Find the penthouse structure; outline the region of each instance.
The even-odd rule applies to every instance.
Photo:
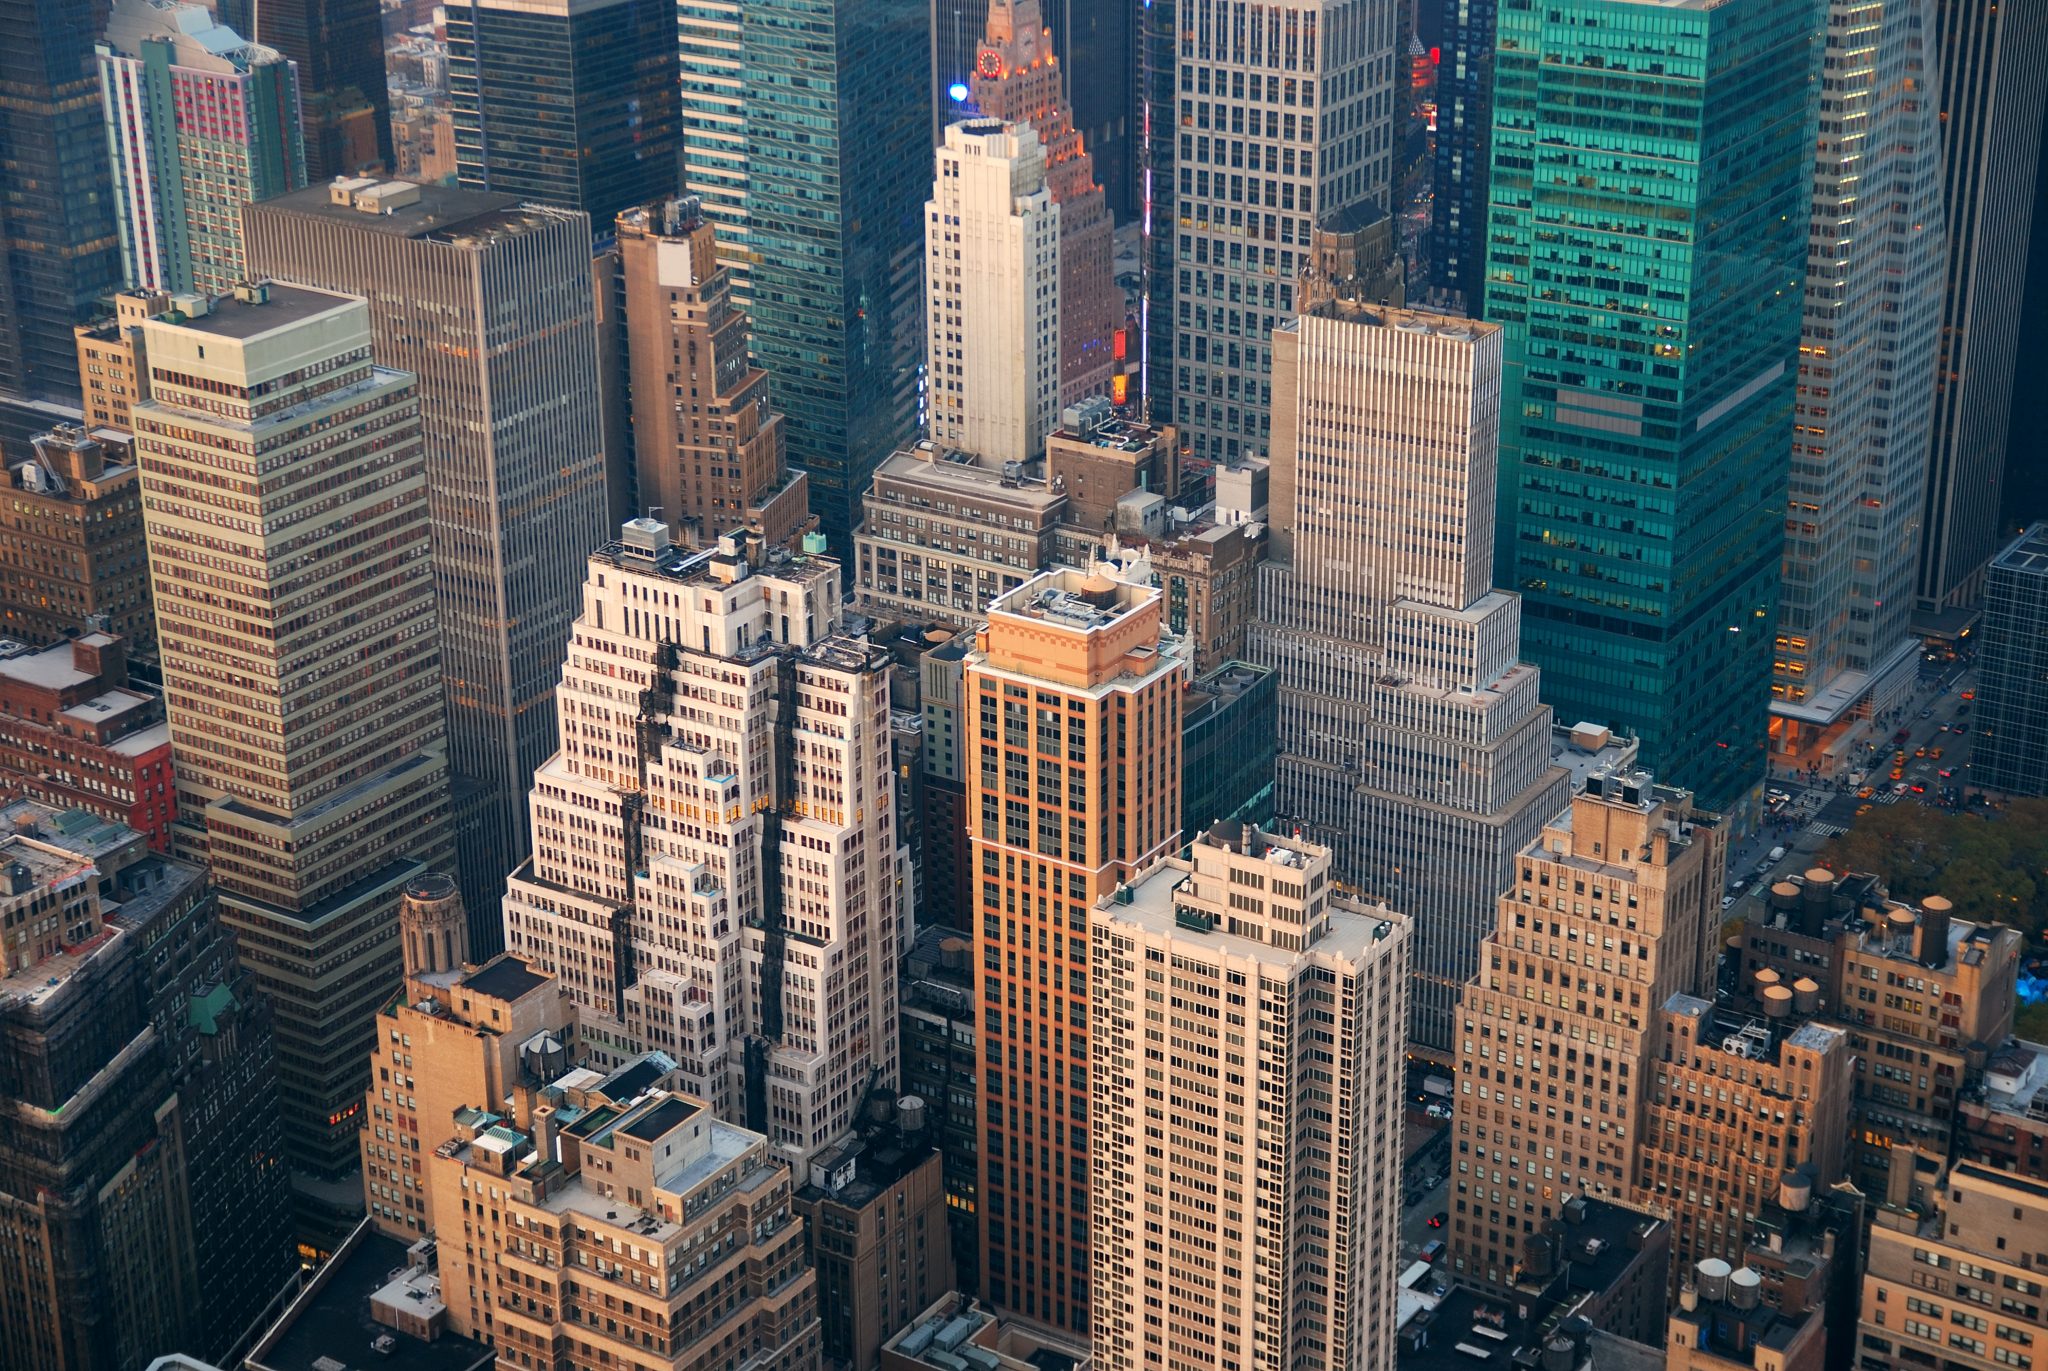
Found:
[[[1497,927],[1480,948],[1480,969],[1459,1003],[1450,1226],[1451,1267],[1472,1284],[1504,1290],[1530,1268],[1529,1243],[1574,1195],[1625,1200],[1634,1197],[1640,1128],[1661,1048],[1655,1012],[1675,995],[1703,994],[1712,986],[1724,853],[1715,817],[1696,810],[1690,792],[1657,784],[1646,771],[1594,772],[1564,810],[1517,854],[1514,878],[1497,902]]]
[[[74,330],[83,395],[84,427],[88,430],[110,428],[126,434],[132,431],[132,405],[147,397],[146,353],[141,346],[140,321],[171,309],[169,293],[158,291],[124,291],[114,295],[114,318],[78,326]]]
[[[427,485],[412,376],[374,365],[369,313],[363,300],[295,287],[256,285],[143,322],[152,394],[134,413],[170,731],[177,758],[177,852],[210,867],[255,986],[276,1005],[281,1094],[293,1164],[319,1176],[351,1170],[376,1011],[399,984],[397,906],[406,881],[447,858],[447,776],[429,554]]]
[[[124,641],[96,631],[48,649],[0,656],[0,791],[66,809],[77,809],[138,831],[158,851],[169,850],[176,805],[170,738],[161,695],[130,685]]]
[[[1312,280],[1301,314],[1274,333],[1270,555],[1263,568],[1249,654],[1280,677],[1277,813],[1332,850],[1335,878],[1400,908],[1416,922],[1410,1038],[1447,1061],[1456,1053],[1456,1000],[1476,970],[1490,906],[1514,881],[1518,856],[1568,800],[1568,774],[1550,762],[1551,711],[1539,700],[1540,674],[1520,659],[1520,598],[1492,589],[1492,546],[1501,396],[1501,333],[1497,326],[1374,305],[1340,294],[1343,278],[1329,272]],[[1325,235],[1320,250],[1334,255],[1342,244]]]
[[[1094,1157],[1091,1218],[1094,1349],[1105,1371],[1175,1362],[1257,1368],[1389,1366],[1394,1346],[1404,1060],[1399,1039],[1385,1028],[1404,1019],[1411,924],[1395,911],[1354,902],[1331,888],[1329,851],[1228,823],[1196,837],[1186,858],[1170,858],[1098,902],[1089,915],[1090,1073]]]
[[[693,196],[629,210],[617,217],[616,230],[623,282],[632,407],[632,441],[639,497],[643,510],[657,511],[682,545],[707,546],[736,528],[751,530],[772,545],[785,545],[811,527],[806,476],[787,467],[783,416],[772,409],[768,374],[748,358],[749,318],[732,300],[730,273],[717,257],[716,231]]]
[[[471,944],[480,958],[502,947],[497,911],[505,877],[530,850],[522,799],[527,781],[552,750],[556,729],[555,683],[578,603],[576,588],[586,555],[608,535],[589,218],[577,211],[523,203],[514,195],[350,177],[251,206],[244,214],[251,268],[284,280],[364,298],[376,362],[416,376],[422,442],[428,471],[426,504],[448,755],[458,833],[456,867],[472,917]]]
[[[560,750],[535,773],[530,802],[535,854],[512,875],[505,904],[507,948],[569,989],[595,1060],[613,1064],[648,1050],[668,1054],[687,1090],[720,1117],[747,1121],[777,1154],[801,1165],[851,1128],[867,1089],[897,1083],[897,960],[909,935],[895,828],[887,653],[840,632],[838,563],[765,548],[753,534],[728,533],[713,550],[689,555],[671,544],[665,523],[640,518],[591,557],[561,687]]]
[[[8,636],[36,644],[51,643],[76,633],[89,621],[102,617],[109,631],[126,639],[140,657],[154,657],[156,640],[140,487],[127,435],[65,424],[32,439],[28,451],[9,454],[9,497],[0,515],[0,622]]]
[[[977,1191],[982,1208],[982,1287],[997,1308],[1079,1337],[1091,1329],[1091,1179],[1088,909],[1179,845],[1181,694],[1187,673],[1184,645],[1163,632],[1161,593],[1096,572],[1055,569],[996,599],[965,663],[961,707],[975,743],[967,793],[971,859],[979,892],[974,928],[985,1018]]]

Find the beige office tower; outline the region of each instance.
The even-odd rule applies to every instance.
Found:
[[[983,38],[969,82],[972,105],[983,117],[1032,126],[1045,150],[1047,187],[1060,213],[1059,243],[1060,357],[1059,403],[1062,407],[1109,394],[1114,366],[1114,331],[1120,319],[1122,292],[1114,285],[1112,227],[1104,189],[1095,179],[1092,159],[1074,122],[1064,66],[1053,48],[1038,0],[989,0]]]
[[[1046,183],[1046,152],[1032,126],[981,118],[950,125],[936,154],[933,193],[925,208],[925,302],[930,423],[933,442],[1003,462],[1024,463],[1037,460],[1060,412],[1060,209]]]
[[[715,550],[690,555],[671,545],[665,523],[641,518],[591,558],[560,688],[560,751],[536,772],[529,800],[535,853],[511,878],[505,905],[507,949],[569,986],[595,1060],[612,1064],[644,1051],[663,1051],[679,1065],[682,1089],[759,1132],[799,1166],[850,1129],[867,1088],[897,1082],[896,967],[909,925],[895,829],[887,654],[839,631],[840,566],[826,557],[793,557],[749,534],[727,534]]]
[[[1108,575],[1060,569],[1037,576],[995,600],[964,664],[961,716],[968,752],[966,812],[978,902],[974,928],[984,1017],[978,1174],[984,1292],[1006,1314],[1082,1336],[1090,1329],[1090,1188],[1094,1180],[1089,1083],[1088,912],[1099,900],[1179,847],[1182,693],[1188,678],[1186,645],[1164,631],[1164,594]]]
[[[150,398],[133,409],[168,716],[175,751],[180,853],[209,864],[246,966],[273,1003],[287,1145],[295,1167],[321,1175],[351,1169],[376,1012],[400,984],[399,899],[409,878],[448,859],[448,794],[420,427],[411,375],[373,366],[368,308],[361,299],[294,287],[257,285],[210,303],[191,296],[141,326],[150,362]]]
[[[1448,1064],[1454,1059],[1454,1007],[1474,972],[1495,899],[1511,884],[1518,855],[1568,800],[1569,776],[1551,761],[1551,710],[1539,701],[1540,673],[1519,659],[1519,598],[1491,585],[1502,370],[1501,331],[1496,325],[1384,307],[1349,298],[1332,272],[1306,280],[1309,302],[1298,318],[1275,332],[1270,486],[1271,558],[1262,569],[1249,655],[1280,674],[1276,812],[1333,850],[1333,877],[1403,911],[1416,924],[1410,1036],[1417,1047]],[[1325,236],[1318,245],[1333,254],[1342,244]]]
[[[1468,1283],[1504,1291],[1524,1273],[1524,1245],[1575,1195],[1631,1200],[1639,1130],[1659,1049],[1656,1013],[1675,995],[1708,992],[1714,975],[1725,852],[1716,817],[1695,810],[1690,792],[1655,784],[1647,773],[1593,774],[1562,812],[1515,855],[1513,878],[1498,901],[1496,928],[1480,948],[1480,969],[1459,1004],[1449,1238],[1453,1270]]]
[[[1091,1184],[1093,1339],[1097,1371],[1166,1366],[1232,1367],[1242,1371],[1350,1371],[1394,1366],[1399,1233],[1404,1051],[1387,1026],[1405,1020],[1411,922],[1382,906],[1358,904],[1334,889],[1327,849],[1228,823],[1197,837],[1185,858],[1170,858],[1096,904],[1089,917],[1093,1158]]]
[[[1920,1173],[1927,1184],[1914,1184],[1913,1154],[1902,1149],[1902,1158],[1890,1168],[1893,1183],[1869,1230],[1857,1340],[1857,1367],[1872,1371],[1901,1367],[1939,1367],[1946,1371],[2030,1371],[2048,1345],[2048,1273],[2044,1273],[2043,1235],[2048,1233],[2048,1191],[2040,1183],[1972,1163],[1958,1163],[1944,1175],[1930,1168]]]
[[[696,199],[684,197],[625,212],[616,221],[631,377],[633,446],[640,512],[667,522],[673,537],[702,548],[733,529],[751,529],[772,544],[785,544],[810,527],[807,477],[786,465],[783,415],[770,408],[770,377],[748,359],[749,319],[731,299],[730,272],[717,260],[715,232]]]

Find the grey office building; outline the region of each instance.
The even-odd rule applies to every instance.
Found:
[[[2029,797],[2048,795],[2048,523],[2036,523],[1992,560],[1987,573],[1979,644],[1978,675],[1972,784]]]
[[[507,877],[529,850],[524,796],[533,773],[555,749],[555,693],[590,551],[606,542],[607,513],[588,219],[581,213],[522,204],[511,196],[444,187],[350,189],[338,182],[251,205],[244,216],[249,263],[257,274],[361,295],[369,301],[377,362],[417,374],[426,447],[435,588],[461,878],[475,956],[484,958],[503,946],[498,904]]]

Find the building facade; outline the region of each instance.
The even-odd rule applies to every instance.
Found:
[[[141,497],[134,458],[123,434],[64,425],[31,440],[29,452],[9,462],[9,491],[0,529],[0,619],[8,636],[39,644],[60,640],[99,620],[130,643],[137,657],[155,658],[156,630],[151,605]]]
[[[1527,654],[1545,672],[1545,697],[1563,716],[1637,730],[1645,763],[1727,810],[1764,779],[1775,607],[1784,558],[1785,454],[1795,395],[1823,8],[1816,0],[1646,6],[1633,0],[1574,0],[1560,6],[1502,11],[1498,17],[1485,316],[1505,330],[1505,377],[1495,583],[1523,594]],[[1638,118],[1632,101],[1612,101],[1609,119],[1588,118],[1586,108],[1626,82],[1672,117]],[[1562,168],[1598,160],[1587,187]],[[1615,263],[1616,273],[1588,273],[1586,260]],[[1619,139],[1631,150],[1607,159]]]
[[[930,431],[934,442],[1004,462],[1025,463],[1038,457],[1059,409],[1062,302],[1062,211],[1047,186],[1047,152],[1030,126],[982,118],[951,124],[936,154],[933,193],[925,208],[925,284]]]
[[[7,99],[0,102],[0,146],[11,171],[0,185],[0,250],[0,395],[75,402],[81,394],[71,331],[103,313],[102,298],[121,287],[122,266],[95,46],[102,37],[108,8],[65,0],[9,0],[0,12],[0,29],[8,33]]]
[[[1431,298],[1475,315],[1482,304],[1485,257],[1497,0],[1439,0],[1441,23],[1440,59],[1436,72],[1436,117],[1429,249]]]
[[[466,190],[356,181],[329,184],[250,207],[245,213],[251,267],[278,278],[366,299],[376,363],[414,374],[429,482],[426,490],[448,753],[459,831],[456,868],[472,918],[471,949],[481,958],[502,947],[498,902],[505,877],[529,851],[523,790],[555,744],[555,683],[578,604],[576,585],[588,553],[606,537],[605,449],[599,413],[588,222],[582,214]]]
[[[973,928],[984,1012],[978,1181],[983,1291],[997,1309],[1082,1337],[1090,1331],[1091,1129],[1087,910],[1179,844],[1181,695],[1187,672],[1184,646],[1163,632],[1161,593],[1096,573],[1054,569],[994,600],[964,667],[961,711],[974,743],[966,781],[971,860],[979,894]]]
[[[139,832],[154,851],[169,851],[176,811],[170,736],[161,695],[130,684],[125,640],[95,631],[47,649],[0,657],[0,793],[66,809],[76,809]]]
[[[979,1246],[977,1187],[979,1036],[971,937],[953,928],[923,927],[903,964],[900,1030],[903,1090],[923,1101],[927,1127],[940,1148],[956,1290],[979,1289]]]
[[[1269,823],[1272,819],[1277,753],[1278,676],[1269,668],[1242,661],[1227,661],[1192,680],[1184,707],[1182,833],[1194,835],[1219,822]]]
[[[644,0],[458,0],[446,6],[450,106],[459,186],[583,212],[598,231],[607,231],[620,213],[676,193],[681,141],[675,7]],[[540,70],[552,73],[547,81],[533,79]]]
[[[370,0],[236,0],[222,8],[223,17],[254,39],[279,49],[299,70],[308,175],[313,182],[395,169],[379,4]]]
[[[921,423],[919,385],[925,330],[921,308],[922,216],[932,162],[926,0],[751,0],[746,6],[684,6],[683,82],[700,119],[685,147],[683,178],[717,228],[719,250],[733,274],[734,299],[753,316],[753,359],[771,375],[787,423],[789,460],[808,475],[811,505],[836,557],[850,560],[864,495],[879,464],[912,439]]]
[[[988,0],[986,27],[967,82],[973,111],[981,117],[1032,127],[1044,149],[1046,186],[1059,211],[1058,254],[1058,406],[1110,394],[1114,357],[1113,331],[1121,324],[1120,293],[1113,280],[1110,209],[1071,104],[1067,71],[1037,0]],[[1112,68],[1090,74],[1120,94],[1125,88],[1125,72]],[[1091,34],[1102,21],[1085,15]]]
[[[1986,574],[1979,658],[1972,784],[2030,797],[2048,794],[2048,524],[2035,524],[1997,555]]]
[[[19,802],[7,806],[0,858],[13,874],[0,909],[0,1091],[11,1103],[0,1134],[0,1360],[11,1366],[137,1366],[172,1347],[219,1359],[245,1343],[297,1284],[269,1005],[235,961],[235,945],[203,871],[151,852],[138,833],[88,815]]]
[[[203,6],[116,0],[98,53],[125,277],[131,290],[224,294],[249,275],[242,247],[241,206],[303,186],[307,176],[296,67],[277,49],[246,41]]]
[[[839,631],[839,566],[825,557],[767,557],[757,537],[729,533],[716,550],[688,556],[669,543],[665,523],[638,519],[591,558],[563,676],[559,751],[536,771],[530,798],[535,854],[512,877],[505,907],[507,947],[568,986],[595,1056],[607,1062],[654,1050],[675,1060],[687,1089],[720,1116],[757,1125],[775,1152],[801,1164],[849,1131],[869,1087],[897,1082],[897,962],[909,933],[898,864],[886,653]]]
[[[1633,1195],[1640,1128],[1660,1050],[1657,1011],[1675,995],[1704,993],[1712,984],[1724,861],[1722,834],[1688,792],[1656,784],[1646,772],[1595,773],[1516,858],[1514,877],[1498,901],[1498,925],[1480,950],[1480,970],[1460,1001],[1449,1230],[1451,1267],[1463,1280],[1497,1290],[1513,1285],[1531,1266],[1530,1242],[1574,1195],[1627,1200]]]
[[[643,514],[656,510],[680,543],[707,547],[730,530],[749,529],[773,545],[788,545],[811,525],[804,474],[788,469],[783,417],[772,409],[769,375],[748,358],[749,318],[732,303],[729,271],[717,258],[715,231],[694,199],[674,199],[629,211],[617,219],[616,234],[623,280],[635,477]]]
[[[75,332],[83,397],[84,427],[89,430],[110,428],[125,434],[132,431],[132,405],[147,396],[146,354],[141,347],[140,321],[170,309],[170,296],[163,291],[122,292],[114,297],[115,317],[78,327]]]
[[[1185,859],[1172,857],[1097,903],[1089,914],[1090,1076],[1095,1155],[1091,1189],[1093,1334],[1097,1366],[1112,1371],[1167,1364],[1273,1368],[1392,1366],[1396,1319],[1403,1051],[1386,1026],[1405,1019],[1411,923],[1387,907],[1358,904],[1332,889],[1328,849],[1287,842],[1243,824],[1221,824],[1195,838]]]
[[[1774,752],[1832,768],[1829,748],[1846,749],[1861,720],[1894,708],[1912,684],[1919,659],[1910,621],[1935,390],[1944,251],[1933,0],[1904,4],[1830,0],[1825,60],[1830,79],[1821,94],[1799,368],[1791,443],[1790,495],[1774,656]],[[1885,197],[1862,193],[1872,183],[1893,187]]]
[[[1280,0],[1260,7],[1257,22],[1243,23],[1223,0],[1179,0],[1169,21],[1177,26],[1172,98],[1150,110],[1155,136],[1178,128],[1171,218],[1149,209],[1156,234],[1172,234],[1173,250],[1151,266],[1172,273],[1172,414],[1194,457],[1221,465],[1267,451],[1274,386],[1272,333],[1296,314],[1295,278],[1308,261],[1313,231],[1352,214],[1385,214],[1393,181],[1398,5],[1388,0]]]
[[[1933,41],[1941,65],[1934,87],[1941,101],[1943,215],[1948,241],[1932,450],[1929,460],[1915,614],[1921,628],[1953,632],[1981,592],[1985,566],[1998,548],[2000,501],[2023,301],[2009,287],[2025,273],[2044,105],[2048,105],[2048,13],[2036,6],[1971,4],[1966,0],[1935,0]]]
[[[1276,362],[1269,560],[1260,567],[1260,601],[1248,655],[1278,674],[1280,739],[1275,806],[1281,822],[1332,848],[1335,878],[1405,911],[1416,923],[1409,1036],[1428,1050],[1450,1055],[1457,998],[1476,970],[1490,905],[1512,883],[1517,855],[1567,802],[1568,774],[1551,762],[1551,724],[1537,669],[1520,661],[1520,599],[1492,588],[1491,523],[1502,395],[1502,332],[1495,326],[1365,304],[1335,294],[1315,300],[1273,339]]]
[[[152,396],[133,411],[168,715],[177,762],[177,852],[209,866],[254,985],[276,1005],[281,1100],[293,1166],[320,1176],[354,1167],[365,1073],[377,1010],[399,983],[397,907],[406,880],[448,858],[447,787],[424,466],[413,377],[373,365],[369,309],[362,300],[288,286],[257,286],[190,313],[145,322]]]

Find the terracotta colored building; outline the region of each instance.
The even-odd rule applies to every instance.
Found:
[[[168,851],[176,808],[170,737],[161,696],[129,685],[125,640],[97,631],[58,646],[0,659],[0,792],[61,808],[77,808],[144,833],[153,850]]]
[[[127,639],[138,657],[155,656],[155,631],[137,470],[122,433],[64,425],[33,439],[30,453],[9,450],[6,499],[0,510],[0,633],[42,645],[74,634],[90,616],[104,615],[111,631]]]

